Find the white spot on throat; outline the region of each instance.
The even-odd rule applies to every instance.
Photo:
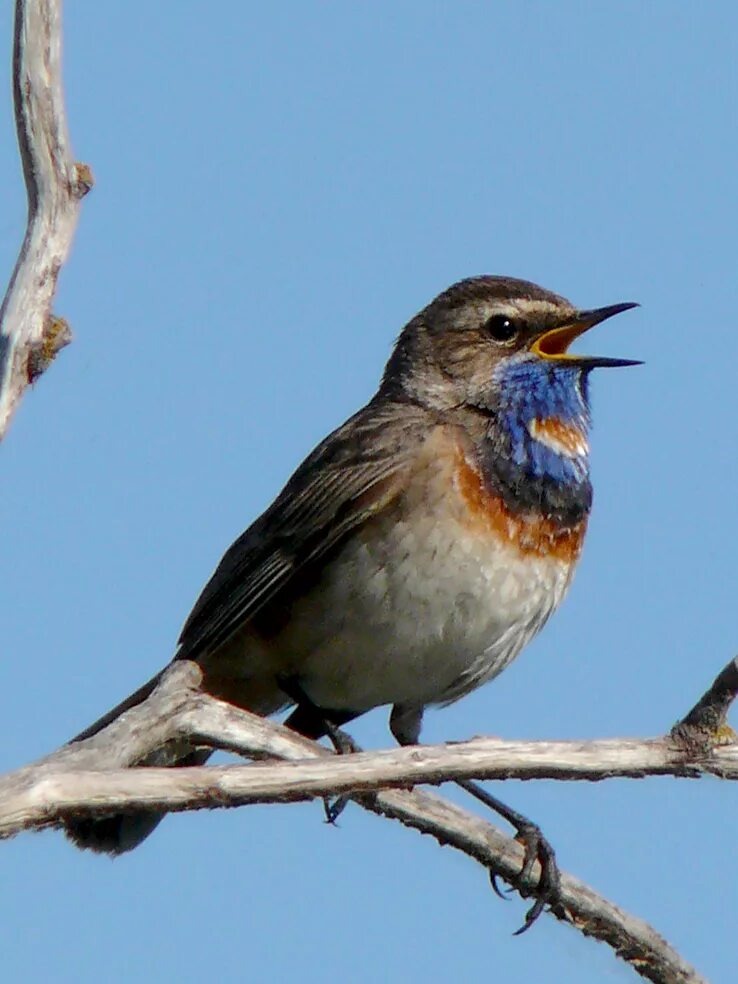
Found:
[[[528,423],[528,432],[533,439],[549,448],[557,454],[571,459],[584,458],[589,454],[589,446],[585,432],[577,426],[563,422],[559,417],[551,417],[542,419],[535,418]]]

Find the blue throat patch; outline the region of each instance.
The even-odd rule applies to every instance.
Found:
[[[588,455],[573,457],[559,453],[547,444],[535,439],[530,432],[530,426],[534,420],[559,419],[562,424],[577,428],[586,439],[590,425],[587,376],[578,366],[527,357],[523,360],[509,363],[502,368],[498,382],[499,388],[498,422],[509,435],[511,459],[526,474],[532,477],[548,477],[558,482],[578,482],[588,477]]]
[[[591,504],[591,490],[586,442],[590,424],[588,396],[588,373],[575,364],[544,360],[525,353],[503,360],[495,375],[496,400],[482,455],[485,478],[490,487],[502,497],[510,508],[520,511],[533,508],[565,524],[578,521],[588,512]],[[575,452],[571,445],[565,448],[567,435],[582,435]],[[552,422],[552,428],[534,436],[541,422]]]

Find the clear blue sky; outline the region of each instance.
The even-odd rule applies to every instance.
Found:
[[[73,147],[96,175],[56,304],[76,331],[76,341],[22,405],[2,454],[0,768],[13,768],[56,747],[167,662],[183,619],[223,549],[266,506],[304,453],[371,394],[397,331],[434,294],[461,276],[486,272],[527,277],[588,307],[638,299],[644,307],[597,330],[597,353],[645,359],[644,368],[599,374],[593,381],[595,508],[585,555],[570,597],[543,634],[499,680],[448,710],[428,713],[424,737],[433,742],[484,733],[515,737],[583,737],[660,734],[686,710],[736,649],[736,411],[738,7],[732,3],[469,2],[213,4],[73,1],[66,4],[66,82]],[[139,851],[115,862],[74,851],[57,832],[23,837],[2,845],[2,963],[7,980],[70,982],[291,980],[529,982],[630,980],[608,951],[545,918],[524,938],[512,940],[524,904],[498,902],[477,866],[413,833],[349,808],[336,831],[323,825],[320,804],[171,817]],[[618,902],[650,920],[716,983],[735,980],[738,861],[735,854],[736,788],[716,781],[650,780],[599,784],[509,783],[496,791],[542,823],[566,867]],[[25,205],[7,93],[0,118],[0,269],[8,276],[22,235]],[[362,745],[387,746],[386,713],[378,710],[353,728]],[[8,71],[12,11],[0,8]]]

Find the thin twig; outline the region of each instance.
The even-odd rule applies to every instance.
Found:
[[[705,693],[686,715],[672,728],[671,736],[675,743],[689,754],[697,755],[701,752],[708,755],[721,744],[729,745],[738,741],[738,736],[727,724],[727,716],[730,708],[738,693],[738,658],[734,658],[722,670]],[[721,775],[725,778],[732,778],[731,774],[715,770],[717,774]]]

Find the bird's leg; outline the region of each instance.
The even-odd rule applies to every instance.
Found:
[[[362,750],[347,733],[341,730],[339,726],[352,720],[361,712],[345,710],[331,710],[318,707],[306,693],[297,676],[280,675],[277,680],[279,687],[297,706],[285,722],[288,727],[308,738],[317,739],[326,736],[331,740],[337,753],[346,754]]]
[[[560,897],[560,872],[556,861],[554,849],[544,836],[539,826],[489,793],[479,784],[471,780],[458,779],[456,784],[495,812],[513,826],[517,832],[517,838],[524,848],[524,860],[520,875],[521,881],[529,878],[535,861],[539,862],[541,869],[541,875],[536,891],[536,901],[526,914],[524,922],[514,935],[520,935],[531,927],[543,911],[546,904],[558,901]],[[499,896],[504,897],[498,886],[495,873],[490,871],[490,879],[493,889]]]
[[[351,720],[357,716],[356,712],[346,711],[326,710],[317,706],[304,691],[298,677],[283,675],[278,678],[278,685],[288,697],[296,703],[296,708],[285,722],[287,726],[306,737],[317,739],[326,735],[333,745],[337,754],[350,754],[361,750],[350,735],[337,726]],[[341,795],[332,800],[328,797],[323,798],[326,821],[331,824],[335,823],[349,801],[349,797]]]
[[[520,879],[528,878],[536,861],[541,865],[541,874],[536,893],[536,901],[526,914],[524,924],[516,933],[516,936],[530,928],[542,912],[546,904],[556,902],[560,895],[560,873],[556,862],[554,850],[537,825],[490,794],[479,784],[471,780],[459,779],[456,784],[504,819],[514,827],[524,850],[524,859]],[[404,705],[394,705],[390,718],[390,730],[401,746],[418,744],[422,725],[423,708]],[[491,884],[497,895],[504,898],[494,872],[490,872]]]

